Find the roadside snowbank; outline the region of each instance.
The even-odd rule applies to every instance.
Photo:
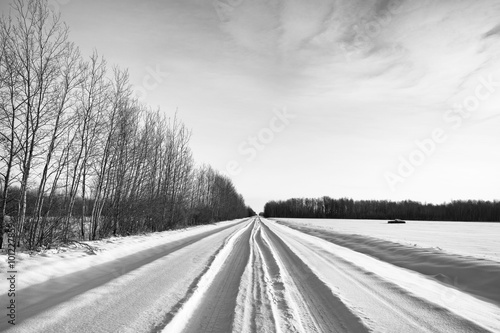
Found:
[[[94,241],[81,242],[95,249],[91,252],[87,246],[78,246],[62,247],[58,249],[44,251],[42,254],[30,255],[26,253],[16,253],[16,270],[21,277],[18,281],[17,290],[47,281],[51,279],[80,271],[121,258],[132,255],[139,255],[141,251],[148,250],[169,242],[173,242],[208,231],[239,223],[245,219],[220,222],[214,224],[197,226],[182,229],[125,237],[115,237]],[[0,272],[7,272],[7,255],[3,252],[0,256]],[[0,283],[1,290],[6,290],[4,285],[8,282],[3,278]]]
[[[158,332],[170,320],[196,287],[198,280],[204,273],[218,251],[230,236],[246,225],[245,220],[241,223],[220,223],[211,226],[204,232],[193,235],[192,228],[182,231],[191,235],[147,249],[140,248],[136,253],[71,274],[65,275],[24,289],[16,295],[16,326],[11,325],[4,321],[0,321],[0,332],[25,333],[90,332]],[[0,304],[9,304],[5,293],[0,299]]]
[[[420,299],[425,300],[431,305],[427,314],[431,316],[437,315],[442,309],[446,309],[457,315],[469,321],[473,325],[469,327],[454,327],[451,331],[446,327],[433,329],[432,325],[443,325],[426,318],[425,322],[431,325],[426,331],[447,332],[454,332],[459,328],[464,331],[480,331],[472,327],[476,324],[492,332],[499,332],[500,310],[498,306],[463,293],[450,288],[410,270],[403,269],[350,249],[345,246],[340,246],[320,238],[311,236],[306,229],[289,228],[282,223],[269,223],[270,229],[278,233],[289,246],[333,291],[338,290],[340,296],[354,307],[360,307],[360,316],[373,312],[368,318],[376,318],[382,313],[365,301],[363,294],[357,301],[351,292],[347,295],[342,295],[347,289],[352,288],[352,276],[348,276],[348,282],[344,285],[339,284],[340,279],[345,273],[336,267],[339,258],[356,266],[367,274],[374,274],[384,280],[400,287],[404,292],[415,296]],[[365,294],[374,291],[372,285],[368,285]],[[374,321],[372,325],[378,325],[378,321]],[[334,259],[334,266],[329,262]],[[360,285],[354,288],[355,293]],[[438,306],[432,308],[432,303]],[[388,327],[394,327],[392,322]],[[384,332],[388,330],[374,330]],[[400,332],[409,330],[397,330]]]
[[[432,248],[423,248],[407,246],[401,244],[367,236],[344,234],[328,230],[315,228],[311,224],[307,226],[292,222],[287,222],[282,220],[278,223],[349,249],[368,255],[385,262],[421,273],[459,290],[479,297],[487,301],[500,305],[500,263],[493,261],[471,257],[445,253]]]
[[[468,256],[500,262],[500,246],[498,246],[498,238],[500,234],[500,223],[474,222],[423,221],[408,220],[406,224],[388,224],[386,220],[340,219],[306,219],[276,218],[277,221],[293,222],[294,224],[312,227],[345,234],[353,234],[372,237],[405,245],[423,248],[432,248],[448,253]]]

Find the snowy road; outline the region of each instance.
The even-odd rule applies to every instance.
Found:
[[[269,220],[253,218],[239,223],[225,224],[182,237],[145,251],[69,275],[63,276],[23,289],[19,296],[18,323],[14,328],[2,321],[0,331],[19,332],[246,332],[500,332],[500,307],[496,304],[473,297],[413,271],[398,267]]]

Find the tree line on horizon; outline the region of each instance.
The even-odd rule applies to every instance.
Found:
[[[500,202],[496,201],[468,200],[455,200],[448,203],[438,204],[424,203],[408,200],[398,202],[383,200],[355,200],[347,198],[334,199],[327,196],[320,198],[294,198],[282,201],[270,201],[265,204],[263,213],[264,217],[303,218],[361,219],[396,219],[394,218],[413,220],[448,221],[493,222],[500,222]]]
[[[252,213],[229,179],[209,166],[196,167],[189,146],[191,132],[175,115],[168,117],[158,109],[152,109],[135,98],[127,70],[109,66],[104,58],[95,51],[90,57],[82,57],[78,47],[68,39],[68,28],[60,19],[60,15],[52,10],[46,0],[14,0],[11,14],[0,21],[0,231],[14,234],[15,244],[31,249],[72,240],[92,240],[114,235],[155,231],[245,217]]]

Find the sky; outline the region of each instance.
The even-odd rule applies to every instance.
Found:
[[[460,199],[500,200],[500,24],[500,2],[492,0],[336,0],[49,0],[69,26],[72,39],[86,55],[96,49],[110,64],[129,69],[131,81],[139,98],[169,115],[176,113],[192,131],[191,145],[196,163],[206,163],[231,177],[237,189],[255,211],[261,211],[266,201],[302,197],[350,197],[356,199],[414,200],[437,203]],[[1,0],[0,9],[5,12],[9,0]]]

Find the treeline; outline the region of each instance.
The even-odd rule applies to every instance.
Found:
[[[116,67],[109,68],[105,59],[95,52],[88,58],[83,58],[78,49],[68,38],[68,29],[45,0],[14,0],[11,15],[0,20],[0,231],[13,231],[16,244],[31,249],[73,239],[95,239],[112,235],[164,230],[176,227],[244,217],[251,213],[229,179],[207,166],[196,168],[189,148],[190,132],[176,116],[169,118],[159,111],[151,109],[134,98],[127,71]]]
[[[334,199],[326,196],[321,198],[295,198],[284,201],[271,201],[266,203],[264,209],[264,217],[312,218],[366,219],[391,219],[395,218],[413,220],[458,221],[475,221],[500,222],[500,202],[483,201],[479,200],[457,201],[441,204],[425,204],[410,200],[395,202],[383,200],[355,200],[346,198]]]

